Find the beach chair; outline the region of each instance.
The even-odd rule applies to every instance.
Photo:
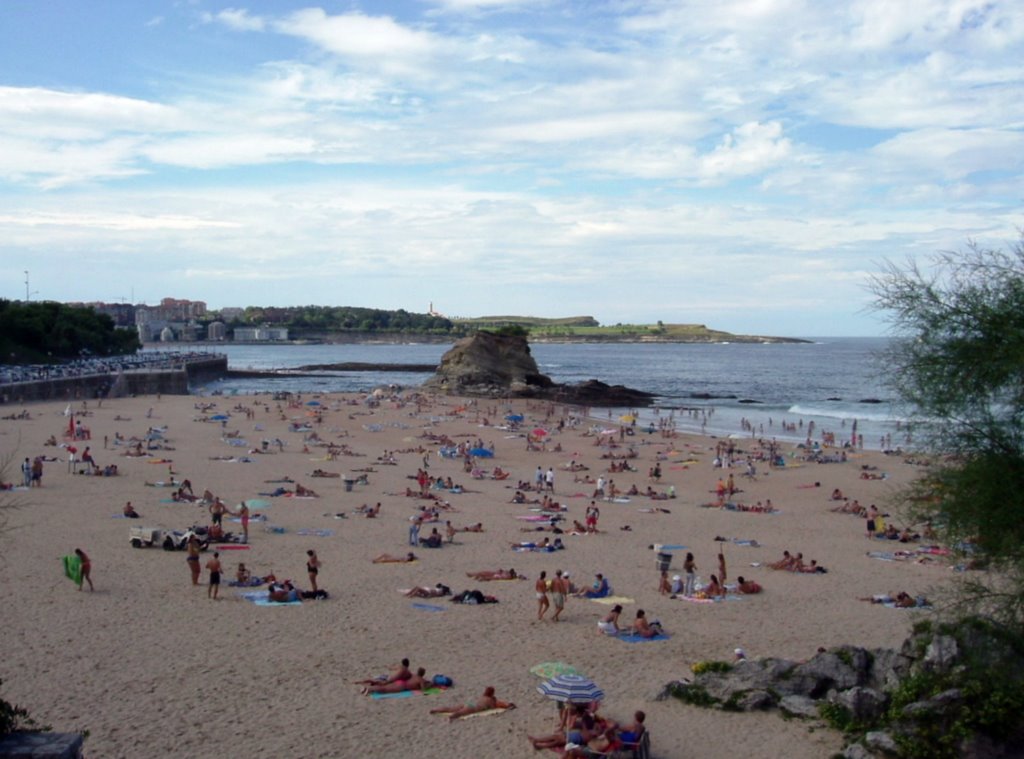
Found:
[[[645,729],[637,742],[623,742],[620,750],[635,759],[650,759],[650,737],[649,730]]]

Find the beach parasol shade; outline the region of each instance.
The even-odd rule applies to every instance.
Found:
[[[521,422],[524,420],[524,416],[520,414],[508,414],[505,418],[506,420],[516,422]]]
[[[545,436],[549,434],[547,430],[538,427],[533,430],[532,434],[537,437],[541,437]]]
[[[222,421],[231,418],[225,414],[218,414],[208,417],[212,420]]]
[[[469,451],[470,455],[477,457],[488,458],[493,457],[493,452],[488,449],[484,448],[474,448]]]
[[[626,414],[619,417],[620,421],[628,423],[636,422],[636,417],[631,414]]]
[[[322,402],[315,400],[311,400],[306,403],[307,406],[320,406]]]
[[[576,669],[570,665],[566,663],[558,661],[550,661],[548,662],[543,662],[530,668],[530,673],[546,679],[552,678],[557,675],[568,674],[577,674]]]
[[[557,675],[538,686],[538,692],[554,700],[569,703],[588,703],[601,700],[604,696],[604,692],[594,684],[592,680],[582,675],[566,673],[561,675]]]

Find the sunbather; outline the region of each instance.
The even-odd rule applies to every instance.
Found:
[[[488,686],[481,697],[474,703],[464,705],[434,708],[429,712],[433,714],[447,714],[450,721],[479,712],[497,708],[515,708],[515,703],[498,701],[495,696],[495,690],[493,686]]]
[[[418,586],[411,589],[404,594],[406,597],[415,598],[434,598],[446,596],[451,594],[451,589],[441,583],[437,583],[435,587]]]
[[[374,684],[366,685],[361,692],[365,695],[369,695],[375,693],[396,693],[414,690],[421,690],[429,684],[425,677],[426,672],[425,668],[420,667],[415,674],[406,679],[401,679],[386,683]]]
[[[403,557],[399,557],[388,554],[382,554],[376,557],[371,561],[374,563],[407,563],[415,561],[417,557],[411,552],[410,552]]]
[[[467,572],[467,577],[482,581],[509,580],[518,579],[519,576],[513,567],[508,570],[486,570],[474,572]]]

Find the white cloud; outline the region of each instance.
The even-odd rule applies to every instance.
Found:
[[[214,14],[205,11],[201,16],[206,23],[218,22],[237,31],[263,31],[266,27],[266,22],[264,18],[250,15],[248,10],[229,8]]]
[[[726,135],[718,146],[708,155],[701,157],[699,167],[700,177],[710,181],[721,180],[725,178],[758,174],[788,158],[791,153],[791,145],[789,140],[782,136],[781,124],[774,122],[763,124],[752,122],[737,127],[732,134]]]
[[[343,58],[352,64],[366,67],[408,71],[417,63],[421,64],[438,52],[442,42],[432,34],[405,26],[386,16],[369,16],[358,12],[331,16],[320,8],[307,8],[293,13],[275,22],[275,29],[281,33],[302,38],[333,54]]]

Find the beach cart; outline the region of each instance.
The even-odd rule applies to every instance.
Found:
[[[145,527],[131,527],[129,537],[131,546],[137,548],[151,547],[160,544],[163,538],[162,532],[159,528]]]

